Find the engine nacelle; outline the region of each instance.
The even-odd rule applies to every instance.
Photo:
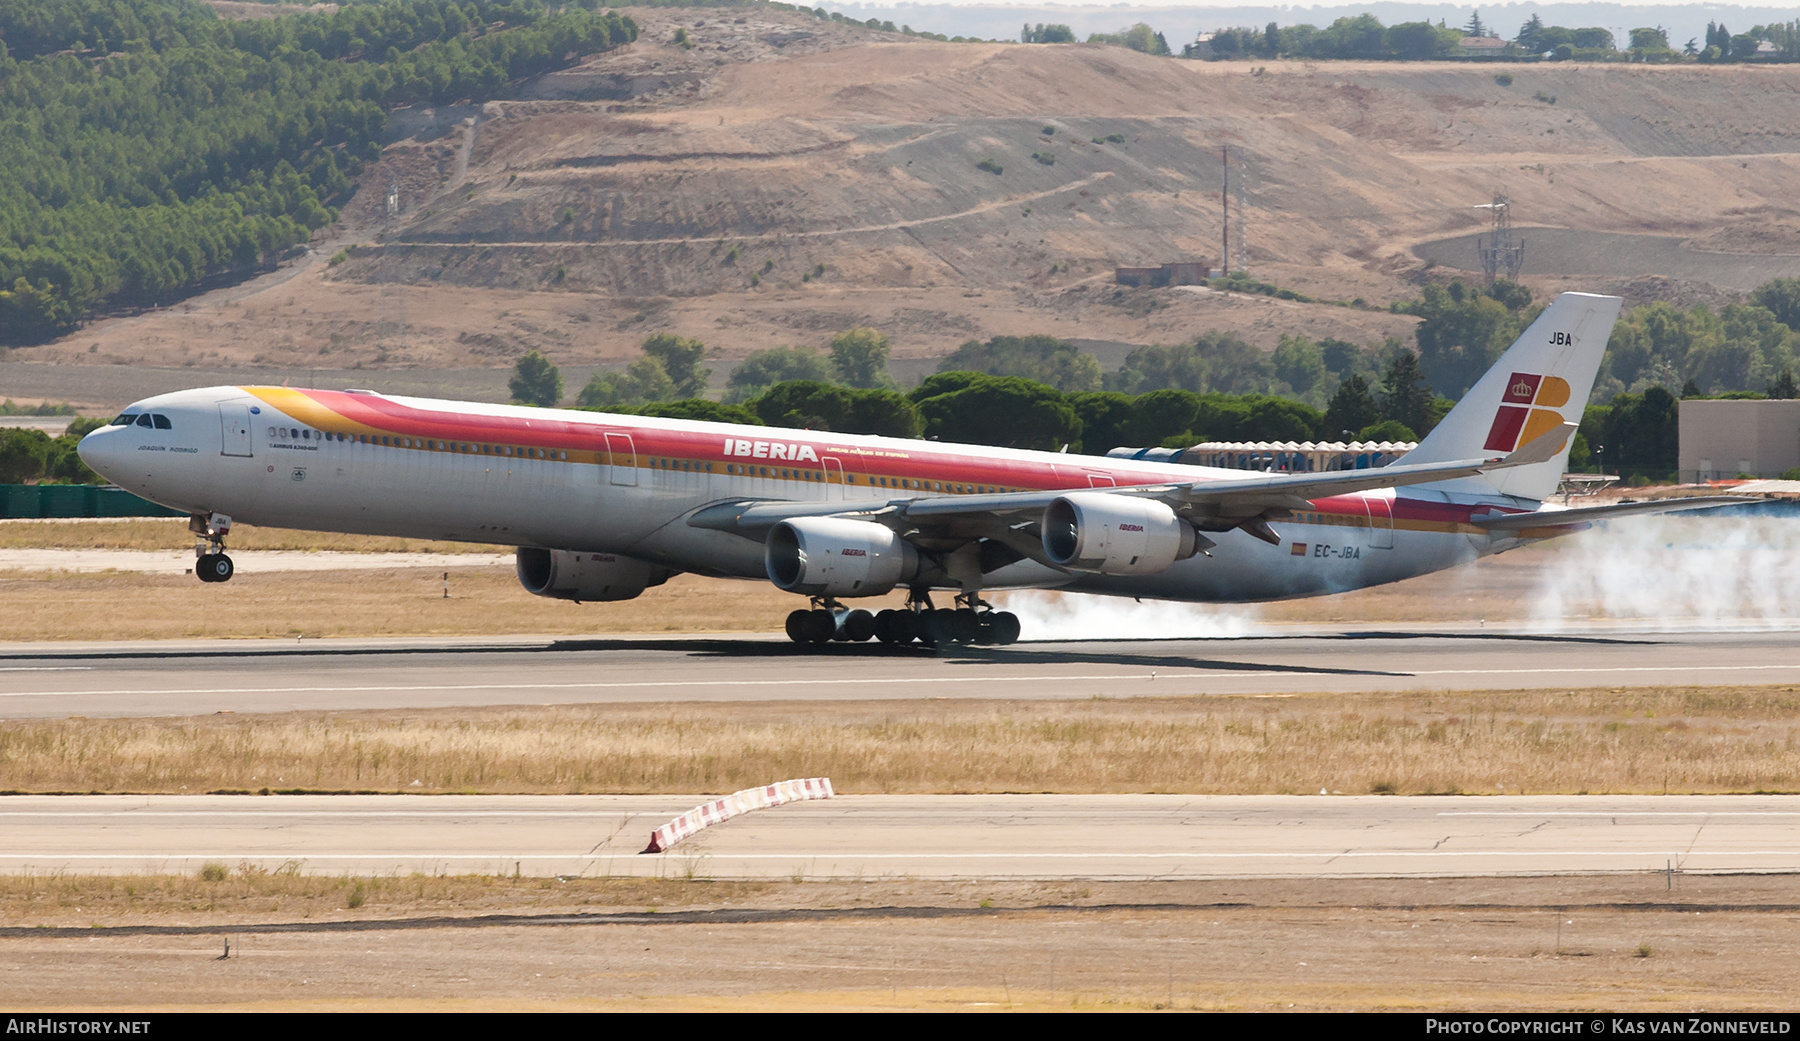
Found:
[[[801,518],[776,524],[767,537],[764,564],[769,578],[781,590],[813,596],[873,596],[887,593],[899,583],[912,580],[920,570],[920,557],[915,547],[881,524],[836,518]]]
[[[1045,510],[1042,525],[1042,545],[1050,561],[1071,570],[1113,575],[1140,575],[1161,572],[1179,560],[1189,558],[1209,543],[1187,522],[1177,517],[1171,508],[1162,502],[1108,493],[1078,493],[1056,498]]]
[[[521,585],[535,595],[581,602],[630,600],[638,596],[648,587],[664,584],[676,571],[622,555],[520,547],[516,552],[516,569]]]

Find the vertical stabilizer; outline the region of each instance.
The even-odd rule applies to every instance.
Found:
[[[1505,454],[1565,422],[1580,422],[1622,302],[1618,297],[1566,292],[1556,298],[1404,461],[1408,463],[1438,462]],[[1567,442],[1551,460],[1445,483],[1443,490],[1500,493],[1542,501],[1554,492],[1566,467],[1570,446]]]

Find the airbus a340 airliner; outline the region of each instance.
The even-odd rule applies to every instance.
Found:
[[[678,573],[767,580],[812,602],[788,617],[787,633],[799,643],[856,640],[1010,643],[1020,635],[1016,616],[988,609],[984,591],[1033,587],[1184,601],[1256,601],[1340,592],[1420,575],[1586,526],[1593,518],[1670,509],[1666,502],[1567,510],[1549,504],[1621,303],[1619,298],[1570,293],[1558,297],[1417,448],[1387,468],[1326,472],[1264,473],[889,438],[282,387],[213,387],[145,398],[79,444],[83,461],[122,488],[191,515],[200,579],[226,582],[235,570],[224,546],[234,520],[275,527],[517,545],[517,577],[530,593],[577,601],[629,600]],[[842,602],[907,588],[909,609],[871,614]],[[930,591],[950,591],[956,608],[934,609]]]

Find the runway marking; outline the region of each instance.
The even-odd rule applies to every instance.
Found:
[[[1548,811],[1540,813],[1533,813],[1522,811],[1441,811],[1437,816],[1444,817],[1522,817],[1529,818],[1552,817],[1604,818],[1611,817],[1800,817],[1800,811],[1727,811],[1696,810],[1692,811]]]
[[[64,671],[94,671],[92,666],[61,666],[27,667],[12,666],[14,667],[0,667],[0,672],[41,672]]]
[[[161,811],[139,810],[89,811],[0,811],[0,818],[69,818],[73,819],[166,817],[185,818],[210,817],[233,818],[299,818],[320,817],[332,819],[359,818],[428,818],[451,817],[545,818],[588,817],[632,817],[691,808],[691,800],[634,811],[492,811],[443,809],[419,811],[338,811],[328,810],[306,811]]]
[[[873,861],[1018,859],[1023,860],[1199,860],[1424,858],[1447,857],[1672,857],[1691,859],[1698,857],[1791,857],[1800,855],[1800,849],[1691,851],[1662,849],[1634,851],[1556,850],[1447,851],[1431,850],[1208,853],[1204,852],[1088,852],[826,853],[718,853],[703,851],[649,855],[629,853],[521,853],[500,851],[481,853],[441,854],[409,852],[379,853],[307,853],[296,855],[296,851],[152,852],[124,854],[0,853],[0,860],[14,861],[44,859],[96,861],[131,861],[225,857],[259,857],[312,860],[428,859],[433,860],[557,860],[561,859],[592,860],[657,856],[643,863],[701,859],[716,861],[869,860]]]
[[[617,682],[438,684],[248,688],[193,688],[0,692],[2,698],[97,696],[287,694],[312,693],[374,693],[479,690],[569,690],[647,689],[704,687],[769,687],[842,686],[849,682],[842,677],[816,679],[747,680],[698,678],[687,680]],[[1174,673],[1163,667],[1160,675],[1128,673],[1012,676],[966,675],[939,677],[855,677],[855,686],[1032,682],[1037,683],[1112,680],[1168,683],[1180,679],[1203,680],[1225,678],[1269,677],[1265,670]],[[1420,670],[1391,674],[1402,677],[1551,674],[1566,675],[1641,673],[1708,673],[1784,670],[1800,672],[1800,662],[1762,665],[1715,665],[1623,667],[1568,667]],[[1295,670],[1287,675],[1309,675],[1312,670]],[[1320,669],[1317,675],[1328,675],[1336,670]]]

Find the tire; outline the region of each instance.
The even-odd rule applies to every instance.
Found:
[[[891,645],[901,642],[894,626],[894,616],[899,613],[889,609],[885,609],[874,614],[874,636],[881,643]]]
[[[868,610],[856,609],[851,611],[844,617],[841,628],[842,638],[848,642],[865,642],[876,635],[876,617]]]
[[[787,617],[785,624],[785,630],[790,639],[796,643],[803,643],[807,642],[805,626],[810,612],[804,609],[792,611]]]
[[[968,608],[960,608],[951,613],[952,624],[950,631],[955,642],[961,644],[972,644],[980,637],[980,621],[977,612]]]
[[[989,627],[993,644],[1008,645],[1017,641],[1021,632],[1021,625],[1017,616],[1010,612],[996,612],[989,617]]]
[[[234,564],[230,557],[221,553],[212,555],[211,569],[213,573],[212,581],[219,582],[227,582],[234,576],[235,572]]]
[[[837,625],[834,613],[828,610],[820,609],[807,612],[807,618],[804,624],[804,632],[807,642],[818,644],[829,643],[837,633]]]

